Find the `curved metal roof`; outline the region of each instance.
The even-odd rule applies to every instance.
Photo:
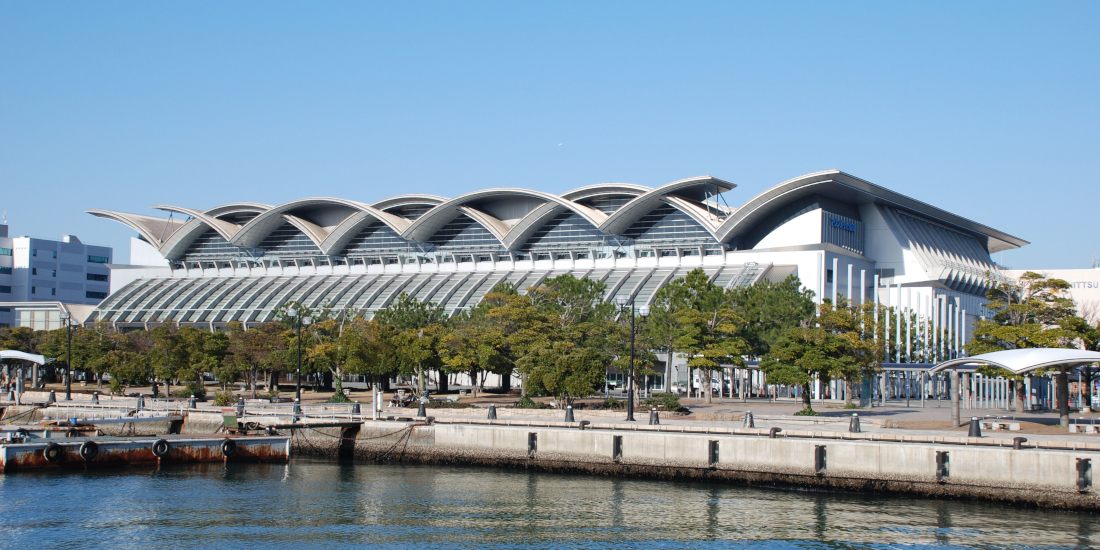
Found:
[[[1005,369],[1017,374],[1053,367],[1061,367],[1072,368],[1100,362],[1100,352],[1061,348],[1031,348],[999,351],[946,361],[933,367],[929,372],[932,373],[965,365],[988,365]]]
[[[7,359],[32,362],[41,365],[45,364],[45,358],[41,355],[12,350],[0,350],[0,360]]]
[[[790,202],[809,195],[819,194],[856,204],[874,203],[887,205],[915,213],[965,231],[981,239],[990,253],[1019,247],[1030,243],[1023,240],[893,191],[837,170],[828,170],[794,178],[769,189],[751,199],[738,209],[718,228],[717,235],[720,241],[727,242],[750,231],[757,223]]]
[[[709,191],[713,188],[712,194],[724,192],[736,188],[735,184],[709,176],[701,176],[676,181],[662,186],[639,195],[610,215],[604,223],[599,226],[600,230],[610,234],[620,234],[628,229],[643,216],[658,206],[667,195],[686,196],[697,199],[704,198]]]
[[[186,222],[100,210],[88,210],[91,214],[129,225],[170,259],[178,258],[203,233],[211,228],[232,245],[254,248],[273,232],[288,222],[304,233],[326,255],[336,254],[366,226],[378,220],[407,241],[425,242],[457,216],[465,214],[492,233],[506,249],[517,249],[545,224],[564,211],[574,212],[604,234],[620,235],[655,208],[667,204],[691,217],[720,242],[728,242],[747,233],[752,227],[793,200],[820,193],[853,204],[885,204],[900,211],[914,213],[973,236],[990,252],[1022,246],[1028,242],[836,170],[830,170],[801,176],[782,183],[754,197],[737,209],[721,207],[721,216],[701,204],[707,198],[734,188],[735,184],[708,175],[684,179],[655,188],[625,183],[607,183],[581,187],[560,195],[515,188],[485,189],[450,199],[424,194],[405,194],[368,204],[350,200],[322,197],[295,200],[274,207],[256,203],[232,203],[204,211],[158,204],[157,208],[188,215],[192,219]],[[633,196],[626,204],[609,214],[576,202],[607,195]],[[403,206],[429,206],[428,211],[413,220],[386,211]],[[257,214],[242,226],[220,217],[236,213]]]

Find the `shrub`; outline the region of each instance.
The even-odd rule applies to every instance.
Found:
[[[223,407],[233,405],[236,400],[234,396],[231,392],[227,391],[220,392],[216,392],[214,395],[214,400],[213,402],[215,406]]]
[[[609,396],[604,403],[604,407],[608,409],[618,409],[625,408],[626,403],[615,398],[616,397]]]
[[[125,387],[117,377],[111,377],[109,387],[111,395],[124,395]]]
[[[468,403],[456,402],[448,400],[443,400],[441,401],[436,401],[429,405],[430,408],[449,409],[454,409],[475,408],[475,405]]]
[[[806,408],[793,414],[795,416],[821,416],[820,414],[810,408]]]
[[[679,395],[674,393],[656,393],[642,402],[644,405],[655,406],[663,406],[665,410],[677,412],[687,411],[688,410],[679,403]]]
[[[845,404],[844,409],[863,409],[858,404],[854,403],[850,403],[846,405]]]
[[[337,377],[334,384],[334,390],[335,392],[332,397],[325,401],[327,403],[351,403],[351,401],[348,397],[344,395],[341,380]]]
[[[529,396],[523,396],[516,404],[516,408],[527,409],[546,409],[551,407],[543,403],[533,401]]]

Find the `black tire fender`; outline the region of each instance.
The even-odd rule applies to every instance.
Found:
[[[91,461],[97,456],[99,450],[98,445],[95,441],[89,440],[82,443],[79,449],[80,456],[86,461]]]
[[[237,450],[237,445],[235,441],[231,439],[225,439],[221,445],[221,449],[223,456],[228,457],[232,456]]]
[[[57,462],[62,456],[63,452],[63,448],[59,445],[57,443],[51,442],[43,449],[43,455],[46,461],[51,462]]]
[[[70,438],[81,437],[82,433],[78,430],[74,428],[70,428],[70,429],[66,431],[65,437]]]
[[[158,458],[162,458],[168,455],[171,449],[171,445],[167,440],[163,439],[157,439],[152,445],[152,453]]]

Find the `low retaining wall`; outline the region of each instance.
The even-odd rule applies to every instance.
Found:
[[[958,444],[785,437],[769,438],[765,435],[699,433],[643,430],[580,429],[554,426],[529,426],[367,421],[359,427],[294,430],[291,438],[292,452],[300,455],[441,464],[461,464],[664,479],[707,480],[776,487],[798,487],[840,491],[973,498],[1031,504],[1054,508],[1100,510],[1100,497],[1090,478],[1084,490],[1078,490],[1078,463],[1094,464],[1100,456],[1096,450],[1024,449],[966,444],[966,437]]]

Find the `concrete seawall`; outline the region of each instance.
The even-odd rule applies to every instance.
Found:
[[[711,481],[771,487],[795,487],[819,490],[992,500],[1066,509],[1100,510],[1100,495],[1092,484],[1092,466],[1100,456],[1096,450],[1014,448],[968,444],[967,438],[957,438],[955,443],[902,442],[796,437],[738,434],[693,433],[600,429],[583,430],[564,426],[514,426],[453,423],[383,422],[367,421],[360,426],[293,430],[291,442],[293,454],[318,457],[442,464],[476,465],[660,479]],[[1086,465],[1079,476],[1079,464]]]

